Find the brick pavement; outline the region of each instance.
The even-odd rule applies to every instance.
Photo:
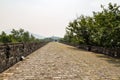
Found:
[[[120,80],[120,61],[119,59],[115,59],[105,56],[101,54],[97,54],[78,49],[74,47],[55,42],[52,42],[48,44],[34,52],[28,56],[26,58],[24,61],[19,62],[4,72],[0,74],[0,80]]]

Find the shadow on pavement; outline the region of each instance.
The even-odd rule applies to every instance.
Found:
[[[81,49],[74,47],[70,47],[72,46],[66,48],[68,48],[74,50],[82,51],[89,52],[88,54],[92,54],[91,53],[95,54],[95,56],[103,60],[108,62],[108,63],[112,64],[116,67],[120,67],[120,59],[114,58],[111,57],[100,53],[96,53],[84,50],[85,49]]]
[[[87,52],[91,52],[83,49],[82,49],[75,47],[66,47],[73,50],[83,51]]]
[[[120,67],[120,59],[113,58],[103,54],[99,54],[101,55],[95,55],[98,57],[106,61],[111,64],[112,64],[117,67]]]

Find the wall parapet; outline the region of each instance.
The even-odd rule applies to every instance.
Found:
[[[0,72],[2,72],[12,66],[16,63],[20,61],[21,60],[21,56],[25,56],[25,57],[33,52],[43,46],[49,42],[41,42],[39,43],[12,43],[4,44],[0,44]]]
[[[80,45],[77,47],[85,50],[94,52],[99,53],[101,53],[115,58],[120,58],[120,48],[108,48],[96,46],[86,45]]]

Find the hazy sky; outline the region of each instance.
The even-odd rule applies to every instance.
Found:
[[[101,4],[106,5],[110,2],[114,3],[118,3],[116,4],[120,5],[120,0],[0,0],[0,31],[9,29],[13,28],[17,29],[22,28],[31,32],[42,35],[43,36],[58,36],[63,37],[63,36],[65,33],[65,28],[68,24],[71,21],[82,14],[87,15],[92,15],[92,11],[100,11],[100,6]]]

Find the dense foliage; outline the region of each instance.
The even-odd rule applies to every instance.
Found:
[[[11,32],[11,34],[6,34],[3,30],[2,33],[0,35],[0,43],[10,43],[13,42],[11,43],[24,42],[39,42],[40,40],[35,38],[34,36],[27,31],[23,31],[25,30],[23,29],[16,30],[14,28]]]
[[[108,8],[105,8],[105,7],[101,5],[102,11],[98,12],[93,12],[93,16],[92,17],[90,16],[85,16],[83,15],[71,22],[69,24],[66,29],[66,33],[63,39],[61,40],[64,42],[70,43],[72,44],[76,44],[81,45],[79,44],[90,45],[96,46],[109,47],[120,47],[120,12],[119,8],[120,6],[116,5],[118,4],[113,4],[109,3]]]

